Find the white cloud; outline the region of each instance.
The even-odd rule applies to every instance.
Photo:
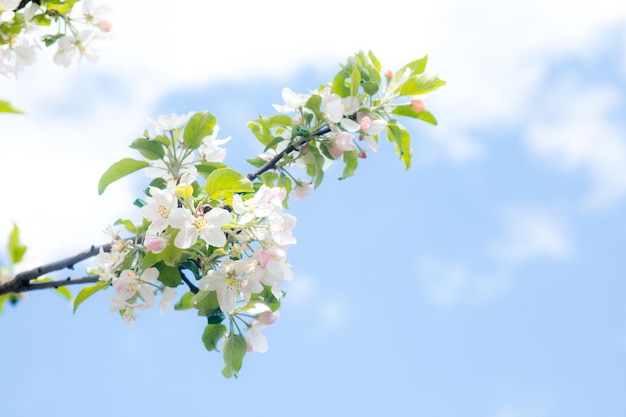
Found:
[[[476,272],[472,268],[462,264],[456,264],[435,256],[421,256],[416,263],[416,269],[418,284],[432,304],[442,307],[448,307],[456,305],[461,302],[481,302],[506,293],[509,289],[511,282],[511,276],[508,272],[502,271],[487,273]]]
[[[506,211],[503,215],[505,222],[506,235],[499,242],[492,244],[490,250],[496,259],[502,262],[514,264],[522,264],[539,258],[558,259],[565,259],[571,256],[573,252],[573,245],[563,225],[552,216],[539,210],[533,209],[514,208]]]
[[[351,312],[350,301],[341,295],[333,294],[326,289],[321,296],[317,281],[306,274],[297,273],[292,281],[287,283],[284,288],[288,292],[283,305],[287,308],[300,309],[307,310],[314,317],[315,325],[313,332],[316,338],[322,337],[330,331],[341,327],[348,323]]]
[[[546,101],[542,107],[544,116],[533,122],[528,126],[525,138],[532,152],[542,159],[567,172],[575,172],[581,170],[589,175],[590,190],[584,202],[587,207],[596,209],[608,206],[626,197],[626,129],[612,118],[619,108],[621,97],[618,91],[608,86],[590,87],[581,85],[583,81],[577,82],[569,79],[545,93],[551,99]]]

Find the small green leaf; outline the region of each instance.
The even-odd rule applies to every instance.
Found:
[[[347,77],[346,71],[347,70],[343,69],[337,73],[333,80],[332,87],[332,92],[338,95],[343,98],[350,96],[350,89],[346,85],[345,81]]]
[[[213,115],[206,111],[196,113],[191,117],[184,130],[183,139],[186,146],[190,149],[197,149],[202,144],[202,140],[213,133],[213,130],[216,124],[216,119]]]
[[[402,85],[401,83],[399,94],[405,96],[412,96],[424,94],[435,90],[442,86],[446,85],[445,81],[441,80],[436,76],[424,74],[420,74],[409,77]]]
[[[177,267],[167,265],[163,262],[160,262],[154,265],[159,271],[158,280],[168,287],[174,288],[181,284],[182,282],[181,274]]]
[[[101,177],[98,186],[98,192],[100,196],[110,184],[119,179],[131,173],[150,165],[149,162],[136,160],[131,158],[125,158],[113,164]]]
[[[193,308],[191,301],[194,295],[191,291],[189,291],[184,294],[174,306],[174,310],[180,311],[185,310],[187,310]]]
[[[356,169],[358,165],[358,152],[355,150],[350,150],[343,153],[343,159],[345,166],[342,175],[339,179],[342,180],[347,178],[353,176]]]
[[[209,351],[217,350],[217,345],[220,339],[225,335],[227,330],[226,326],[220,323],[221,324],[209,324],[206,326],[202,336],[202,341],[206,349]]]
[[[255,158],[248,158],[246,159],[248,163],[257,168],[259,168],[266,164],[268,161],[262,158],[258,157],[253,157]]]
[[[410,105],[402,105],[395,108],[391,113],[397,115],[410,117],[421,120],[436,126],[437,122],[436,118],[429,111],[425,110],[419,112],[415,112]]]
[[[407,70],[409,71],[409,76],[411,76],[423,73],[426,67],[428,59],[427,55],[422,58],[411,62],[405,65],[396,72],[397,77],[403,77]]]
[[[97,292],[101,290],[105,289],[109,286],[108,282],[100,281],[93,285],[83,288],[77,295],[74,301],[73,312],[75,313],[79,305],[83,303],[87,299]]]
[[[193,307],[199,310],[207,310],[219,308],[219,304],[217,300],[217,295],[215,291],[207,291],[201,290],[192,297],[191,303]]]
[[[5,113],[16,113],[21,114],[24,113],[20,110],[12,106],[9,102],[4,100],[0,100],[0,113],[4,112]]]
[[[137,232],[137,228],[135,226],[130,220],[126,219],[119,219],[113,224],[116,225],[123,225],[126,230],[133,234]]]
[[[356,65],[352,68],[351,81],[350,92],[352,96],[357,96],[361,82],[361,74],[357,66]]]
[[[379,61],[372,51],[371,50],[368,52],[368,56],[377,72],[380,72],[381,70],[381,65]]]
[[[400,125],[394,120],[390,120],[386,127],[386,137],[395,144],[396,152],[404,163],[406,169],[410,168],[411,159],[412,155],[410,134],[404,127]]]
[[[150,140],[143,138],[139,138],[132,142],[130,147],[137,150],[146,158],[150,160],[158,160],[163,158],[165,154],[164,146],[161,142],[154,140]]]
[[[209,196],[214,199],[227,198],[231,196],[235,193],[248,192],[253,192],[254,190],[251,181],[242,174],[235,170],[229,168],[215,169],[208,177],[206,183],[206,189]]]
[[[247,351],[247,343],[244,337],[239,334],[231,334],[227,336],[226,335],[223,350],[223,354],[225,365],[224,369],[222,370],[222,374],[227,378],[236,377],[238,372],[242,368],[243,358]]]
[[[224,164],[217,162],[202,162],[204,163],[199,163],[195,164],[196,170],[197,168],[198,173],[206,179],[214,170],[221,168],[225,168],[228,166]]]
[[[19,230],[16,224],[14,222],[13,228],[9,235],[8,246],[8,250],[10,259],[13,264],[20,263],[27,249],[28,248],[20,243],[19,234]]]

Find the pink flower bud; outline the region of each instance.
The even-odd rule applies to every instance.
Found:
[[[411,104],[411,108],[412,108],[414,112],[419,113],[425,110],[426,107],[424,102],[421,100],[412,100],[410,104]]]
[[[104,20],[100,20],[97,25],[99,29],[103,32],[108,33],[112,28],[112,23],[108,21],[103,19]]]
[[[277,320],[279,316],[279,312],[266,311],[264,312],[259,314],[257,318],[257,319],[260,323],[265,325],[269,325],[273,324]]]
[[[291,119],[297,124],[301,124],[302,119],[300,114],[296,115]]]
[[[371,127],[372,123],[371,119],[367,116],[363,116],[360,120],[360,127],[362,131],[366,131],[367,130]]]
[[[159,253],[164,250],[167,245],[167,241],[163,238],[155,236],[151,237],[146,237],[144,244],[149,250],[156,254]]]
[[[388,80],[392,78],[393,76],[393,72],[391,70],[387,70],[384,74],[385,78]]]
[[[362,159],[366,159],[367,158],[367,154],[365,150],[361,150],[358,155],[358,157]]]
[[[265,268],[266,267],[268,262],[271,258],[271,254],[267,251],[261,250],[258,254],[258,261],[261,267]]]

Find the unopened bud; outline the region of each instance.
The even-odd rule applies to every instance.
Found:
[[[393,76],[393,72],[391,70],[387,70],[384,74],[385,78],[388,80],[390,80]]]
[[[412,100],[410,104],[412,109],[414,112],[419,113],[425,110],[426,107],[424,102],[421,100]]]
[[[367,158],[367,154],[365,150],[361,150],[358,155],[358,157],[362,159],[366,159]]]

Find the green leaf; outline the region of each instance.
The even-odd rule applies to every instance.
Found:
[[[24,113],[20,110],[12,106],[9,102],[4,100],[0,100],[0,113],[4,112],[5,113],[16,113],[21,114]]]
[[[101,177],[98,186],[98,192],[100,196],[110,184],[119,179],[131,173],[150,165],[149,162],[136,160],[131,158],[125,158],[113,164]]]
[[[248,127],[258,140],[261,144],[265,145],[273,140],[274,136],[262,117],[248,123]]]
[[[224,164],[217,162],[201,162],[203,163],[199,163],[195,164],[196,170],[197,168],[198,173],[206,179],[214,170],[221,168],[225,168],[228,166]]]
[[[371,50],[368,52],[368,56],[377,72],[380,73],[381,69],[381,65],[379,61]]]
[[[137,229],[135,225],[130,220],[126,219],[117,219],[119,220],[115,221],[114,225],[123,225],[126,230],[133,234],[137,232]]]
[[[346,85],[345,81],[347,76],[345,69],[343,69],[337,73],[333,80],[332,87],[332,92],[338,95],[343,98],[350,96],[350,89]]]
[[[347,178],[353,176],[356,169],[358,165],[358,151],[354,150],[344,152],[343,156],[343,160],[345,165],[342,175],[339,179],[342,180]]]
[[[396,152],[404,163],[406,170],[410,167],[412,153],[411,146],[411,140],[409,132],[404,127],[400,125],[394,120],[390,120],[386,127],[386,132],[387,138],[395,144]]]
[[[358,94],[361,81],[361,74],[357,66],[356,65],[352,68],[351,79],[351,83],[350,90],[351,96],[357,96]]]
[[[410,117],[421,120],[436,126],[437,122],[436,118],[429,111],[425,110],[419,112],[415,112],[410,105],[402,105],[395,108],[391,113],[397,115]]]
[[[371,96],[377,93],[379,89],[379,84],[375,82],[369,81],[362,83],[361,86],[366,93]]]
[[[13,264],[21,262],[26,251],[27,247],[20,243],[19,234],[19,230],[16,224],[14,222],[13,228],[9,235],[8,246],[8,250],[10,259]]]
[[[182,283],[181,273],[177,267],[167,265],[163,262],[158,262],[155,266],[159,271],[158,280],[168,287],[174,288]]]
[[[131,146],[129,147],[137,150],[146,158],[150,160],[158,160],[163,158],[165,154],[164,145],[160,142],[155,140],[151,140],[143,138],[139,138],[132,142]]]
[[[243,358],[247,351],[247,344],[245,338],[239,334],[231,334],[225,337],[225,341],[223,349],[223,354],[225,365],[224,369],[222,370],[222,374],[227,378],[236,377],[238,372],[242,368]]]
[[[409,76],[411,76],[423,73],[426,67],[428,59],[427,55],[422,58],[415,60],[405,65],[399,69],[396,73],[397,77],[404,77],[405,72],[409,71]]]
[[[249,192],[253,192],[254,190],[251,181],[242,174],[235,170],[228,168],[221,168],[213,171],[208,177],[206,183],[206,189],[209,197],[218,200],[221,198],[230,198],[234,193]]]
[[[268,161],[262,158],[258,157],[253,157],[255,158],[248,158],[246,159],[248,163],[257,168],[259,168],[266,164]]]
[[[221,338],[225,335],[227,330],[226,326],[220,323],[221,324],[209,324],[206,326],[202,336],[202,341],[206,349],[209,351],[217,350],[217,344]]]
[[[78,293],[74,301],[73,312],[75,313],[79,305],[83,303],[87,299],[97,292],[101,290],[105,289],[109,286],[108,282],[99,281],[95,284],[91,286],[85,287]]]
[[[194,295],[191,291],[189,291],[184,294],[174,306],[174,310],[180,311],[185,310],[187,310],[193,308],[191,301]]]
[[[400,87],[399,95],[413,96],[427,93],[435,90],[442,86],[446,85],[445,81],[441,80],[436,76],[425,74],[420,74],[409,77]]]
[[[191,303],[193,307],[199,310],[209,310],[218,308],[219,304],[217,300],[217,295],[215,291],[208,291],[200,290],[191,298]]]
[[[213,133],[213,130],[216,124],[216,118],[207,111],[204,111],[196,113],[191,117],[184,130],[183,139],[186,146],[190,149],[197,149],[202,144],[202,140]]]

